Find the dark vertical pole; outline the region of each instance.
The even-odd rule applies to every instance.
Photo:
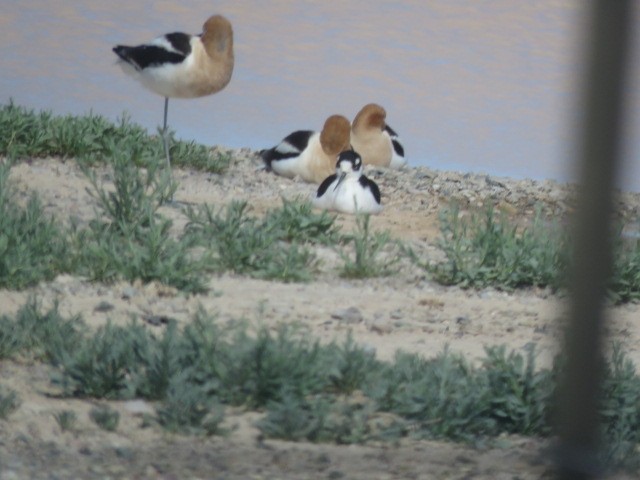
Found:
[[[632,0],[592,0],[590,7],[590,29],[588,34],[586,74],[583,95],[583,114],[577,154],[580,160],[578,206],[574,227],[575,251],[569,279],[571,292],[568,333],[564,347],[567,358],[566,371],[561,379],[558,423],[561,445],[559,453],[559,479],[591,479],[598,475],[595,457],[598,447],[598,406],[602,368],[601,337],[604,323],[606,286],[612,268],[611,219],[616,171],[620,162],[623,115],[624,87],[633,15]]]

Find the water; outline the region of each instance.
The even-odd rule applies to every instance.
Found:
[[[222,13],[234,24],[236,65],[231,84],[217,95],[200,99],[170,101],[169,122],[179,137],[213,145],[259,148],[271,146],[296,128],[317,129],[331,113],[342,113],[351,119],[365,103],[376,102],[387,108],[389,124],[402,135],[410,165],[541,179],[572,179],[571,149],[580,72],[580,43],[585,13],[583,0],[408,0],[393,2],[378,0],[351,0],[343,2],[288,0],[235,0],[178,2],[151,0],[96,2],[89,0],[0,0],[0,38],[4,47],[0,54],[0,100],[61,113],[83,114],[91,111],[115,119],[127,110],[133,120],[154,131],[162,120],[163,100],[120,72],[111,49],[114,44],[140,44],[162,33],[179,30],[197,34],[209,14]],[[635,134],[640,103],[635,93],[629,100],[632,112],[623,188],[640,191],[640,138]],[[638,84],[639,61],[634,62],[634,83]]]

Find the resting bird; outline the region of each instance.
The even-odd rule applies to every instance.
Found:
[[[298,176],[307,182],[318,184],[334,171],[338,154],[350,148],[350,124],[347,118],[341,115],[333,115],[327,118],[321,132],[316,132],[309,130],[298,130],[285,137],[279,144],[272,148],[260,151],[260,155],[265,163],[267,170],[273,170],[276,174],[291,178]]]
[[[386,124],[386,111],[378,104],[366,104],[359,112],[353,120],[351,134],[351,144],[354,150],[360,153],[365,164],[399,169],[406,165],[406,160],[404,156],[404,149],[395,131]]]
[[[362,172],[363,166],[360,155],[352,150],[340,153],[336,168],[336,172],[325,179],[319,187],[315,196],[312,201],[313,205],[319,208],[338,211],[344,213],[365,213],[376,214],[382,211],[380,191],[376,183],[365,176]]]
[[[156,93],[165,97],[164,118],[162,133],[167,164],[170,167],[170,158],[167,133],[168,98],[196,98],[216,93],[225,87],[230,81],[234,67],[233,36],[232,26],[227,19],[219,15],[215,15],[208,18],[203,27],[203,32],[197,36],[179,32],[170,33],[159,37],[146,44],[135,46],[117,46],[112,49],[119,57],[118,63],[125,72],[141,82],[143,86]]]

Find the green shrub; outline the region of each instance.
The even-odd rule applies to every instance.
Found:
[[[10,166],[0,164],[0,287],[19,290],[53,278],[58,274],[68,270],[69,244],[66,232],[58,226],[55,220],[45,213],[37,195],[33,194],[24,207],[19,205],[15,198],[15,193],[8,181]]]
[[[58,425],[62,431],[71,431],[75,430],[77,422],[77,416],[75,412],[70,410],[62,410],[54,414],[54,418],[55,418]]]
[[[75,348],[66,352],[60,359],[59,373],[55,379],[63,389],[65,394],[80,397],[89,397],[113,399],[132,398],[136,391],[134,379],[140,377],[135,373],[143,366],[139,363],[137,352],[145,348],[147,343],[151,341],[147,330],[135,322],[125,326],[116,326],[109,322]]]
[[[14,412],[19,408],[21,402],[16,392],[13,390],[0,385],[0,420],[5,420]]]
[[[210,260],[213,269],[220,271],[231,271],[241,274],[247,274],[253,277],[287,282],[309,280],[316,263],[314,255],[303,245],[287,242],[286,237],[292,235],[302,236],[302,229],[293,234],[291,224],[284,225],[276,222],[288,221],[288,217],[272,213],[265,223],[248,214],[248,203],[233,201],[223,209],[216,212],[208,205],[186,211],[190,221],[186,228],[197,243],[213,251]]]
[[[119,412],[113,409],[108,406],[100,406],[94,408],[90,410],[90,417],[101,429],[112,432],[116,431],[119,421],[120,416]]]
[[[30,297],[27,302],[17,313],[14,318],[4,315],[0,316],[0,359],[21,356],[43,360],[56,364],[66,352],[73,348],[81,339],[84,328],[84,324],[78,316],[67,319],[63,318],[59,312],[57,303],[45,313],[41,313],[41,305],[34,297]]]
[[[222,434],[226,432],[221,425],[225,417],[224,408],[206,389],[190,382],[186,374],[177,374],[172,377],[163,401],[156,409],[158,421],[162,427],[171,432],[188,433],[194,434],[203,433],[210,435]]]
[[[92,113],[82,116],[55,116],[50,112],[36,112],[16,105],[11,101],[7,104],[0,106],[0,154],[12,159],[57,156],[77,159],[80,163],[89,165],[106,161],[118,154],[128,158],[138,166],[148,167],[160,163],[164,156],[162,140],[160,136],[149,135],[145,129],[138,125],[131,123],[128,117],[124,115],[115,123]],[[230,164],[230,157],[219,153],[213,154],[208,147],[191,142],[177,141],[173,138],[173,132],[169,132],[172,164],[177,167],[188,167],[215,173],[223,172]]]
[[[462,219],[457,208],[443,211],[440,217],[440,226],[442,235],[439,245],[448,259],[443,263],[423,265],[431,271],[438,282],[448,285],[456,284],[464,287],[483,288],[489,286],[509,290],[520,287],[535,286],[557,288],[563,284],[568,258],[566,236],[557,228],[545,226],[538,215],[530,227],[521,229],[509,223],[505,216],[496,220],[492,206],[481,213],[472,215],[470,219]]]
[[[91,171],[84,169],[92,184],[90,192],[97,201],[100,216],[90,222],[87,229],[77,232],[76,237],[78,270],[92,279],[106,282],[122,279],[133,281],[139,279],[146,283],[158,281],[188,292],[201,292],[206,290],[205,265],[193,252],[194,243],[189,235],[174,237],[171,233],[172,222],[158,213],[158,209],[172,198],[176,186],[164,172],[153,166],[144,171],[132,165],[127,159],[117,154],[113,160],[113,179],[115,190],[109,191],[100,185]]]
[[[353,254],[343,249],[338,251],[344,262],[340,275],[346,278],[366,278],[389,275],[395,273],[395,266],[400,259],[397,248],[398,244],[392,240],[389,232],[371,232],[369,227],[370,221],[370,215],[357,216],[356,223],[356,231],[350,234],[343,234],[342,243],[353,245]],[[391,249],[391,252],[384,252]]]

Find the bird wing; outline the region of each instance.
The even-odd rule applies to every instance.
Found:
[[[119,45],[113,48],[113,51],[124,61],[132,65],[138,70],[143,70],[150,67],[160,66],[168,63],[175,64],[183,62],[187,56],[191,53],[191,35],[179,32],[174,32],[157,38],[149,43],[131,47]]]
[[[279,144],[272,148],[260,151],[260,155],[268,167],[270,167],[273,161],[296,157],[307,148],[310,138],[316,132],[309,130],[298,130],[285,137]]]

